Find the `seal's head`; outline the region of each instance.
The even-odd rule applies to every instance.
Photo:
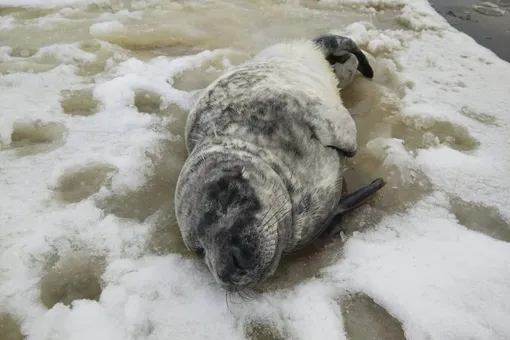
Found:
[[[232,167],[226,168],[215,168],[208,178],[195,181],[186,194],[192,196],[192,206],[186,207],[184,214],[181,214],[179,222],[184,242],[188,248],[205,260],[216,281],[227,291],[237,291],[253,286],[271,276],[278,265],[287,236],[285,230],[290,230],[291,214],[289,210],[290,204],[288,197],[278,197],[278,188],[273,179],[267,177],[267,172],[248,170],[246,166]]]

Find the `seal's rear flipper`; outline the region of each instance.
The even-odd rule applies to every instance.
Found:
[[[382,178],[378,178],[366,186],[360,188],[353,192],[342,197],[339,202],[331,222],[322,233],[319,237],[324,238],[330,238],[336,235],[344,229],[341,223],[345,212],[349,211],[360,205],[364,201],[371,197],[378,191],[385,186],[385,182]]]
[[[378,191],[384,187],[386,183],[382,178],[378,178],[367,185],[360,188],[353,192],[342,197],[339,202],[334,214],[337,215],[342,214],[351,210],[360,204],[364,201],[372,196]]]
[[[357,68],[363,76],[372,79],[374,75],[374,72],[367,58],[354,41],[350,38],[337,35],[330,34],[320,36],[313,39],[314,43],[320,46],[328,62],[332,65],[345,63],[349,58],[349,54],[353,54],[357,59],[358,63]]]

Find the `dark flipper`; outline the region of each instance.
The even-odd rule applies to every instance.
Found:
[[[371,197],[378,191],[384,187],[386,183],[382,178],[378,178],[369,184],[358,189],[353,192],[346,195],[341,198],[334,215],[342,214],[351,210],[360,204],[367,199]]]
[[[353,209],[371,197],[381,189],[385,186],[386,182],[381,178],[378,178],[369,184],[358,189],[353,192],[346,195],[341,198],[337,207],[334,213],[334,216],[331,222],[322,234],[321,237],[326,238],[331,237],[339,233],[343,229],[341,222],[345,213]]]
[[[320,230],[317,230],[315,235],[305,242],[296,247],[293,251],[294,252],[307,246],[318,239],[326,239],[331,238],[343,230],[341,223],[345,212],[353,209],[364,201],[372,196],[383,187],[384,187],[386,183],[382,178],[378,178],[371,183],[358,189],[355,191],[342,197],[339,202],[336,209],[328,221],[324,224]]]
[[[332,34],[330,35],[324,35],[314,38],[313,41],[322,48],[326,58],[331,65],[338,63],[345,63],[351,53],[358,59],[358,69],[362,75],[370,79],[374,77],[374,72],[368,60],[363,52],[359,48],[355,42],[350,38]]]

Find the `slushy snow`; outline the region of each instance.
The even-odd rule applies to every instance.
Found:
[[[30,58],[37,59],[49,55],[62,61],[56,68],[40,73],[21,72],[0,75],[0,141],[7,146],[18,122],[54,122],[64,127],[63,133],[48,137],[61,146],[53,150],[20,157],[14,149],[0,149],[0,311],[20,317],[23,331],[29,340],[222,339],[244,339],[244,324],[250,320],[262,320],[287,333],[291,339],[346,339],[340,308],[335,299],[347,293],[365,293],[401,322],[408,340],[463,340],[510,340],[510,244],[468,229],[450,212],[450,198],[458,198],[477,205],[495,208],[504,219],[510,221],[510,95],[510,65],[465,35],[454,30],[423,0],[329,0],[324,2],[365,6],[371,4],[400,4],[400,21],[413,30],[379,30],[368,23],[355,23],[334,32],[350,36],[370,53],[391,52],[399,65],[394,71],[405,86],[401,114],[426,126],[438,122],[448,122],[464,129],[480,143],[476,149],[464,152],[442,145],[408,153],[403,141],[382,137],[368,145],[374,153],[387,152],[387,162],[424,172],[432,182],[433,191],[407,211],[386,216],[374,227],[354,234],[347,240],[338,261],[323,269],[320,277],[302,282],[293,288],[266,293],[258,300],[225,305],[225,293],[213,284],[209,272],[194,259],[180,254],[148,255],[144,248],[153,224],[150,218],[140,221],[107,213],[95,205],[93,200],[127,193],[141,187],[154,170],[146,155],[169,138],[164,126],[173,123],[167,118],[136,111],[135,100],[136,91],[146,90],[159,96],[162,108],[173,104],[186,111],[192,105],[194,93],[172,87],[173,79],[186,71],[216,60],[228,59],[233,52],[227,49],[207,51],[184,57],[159,57],[146,61],[133,58],[111,58],[106,64],[106,71],[94,77],[94,84],[79,76],[73,62],[93,61],[95,56],[68,44],[46,46]],[[70,307],[59,302],[48,310],[40,301],[39,284],[48,256],[77,250],[104,257],[106,266],[101,278],[102,291],[98,301],[77,299]],[[53,196],[63,174],[102,165],[111,170],[111,183],[84,200],[65,205],[55,203]],[[88,117],[65,115],[60,105],[62,90],[89,89],[98,104],[98,113]],[[0,0],[0,5],[55,6],[95,2],[74,0],[24,1]],[[90,29],[91,35],[122,27],[120,22],[95,23]],[[8,47],[0,47],[0,61],[13,61]],[[475,117],[492,117],[490,124],[466,114],[473,113]],[[0,34],[9,34],[5,24],[0,26]]]
[[[13,6],[23,7],[30,8],[49,8],[74,5],[92,4],[96,4],[107,3],[109,0],[0,0],[0,6],[4,7]]]

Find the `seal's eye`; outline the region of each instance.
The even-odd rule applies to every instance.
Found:
[[[204,249],[200,247],[199,247],[192,250],[196,253],[195,254],[201,258],[203,258],[205,253]]]

